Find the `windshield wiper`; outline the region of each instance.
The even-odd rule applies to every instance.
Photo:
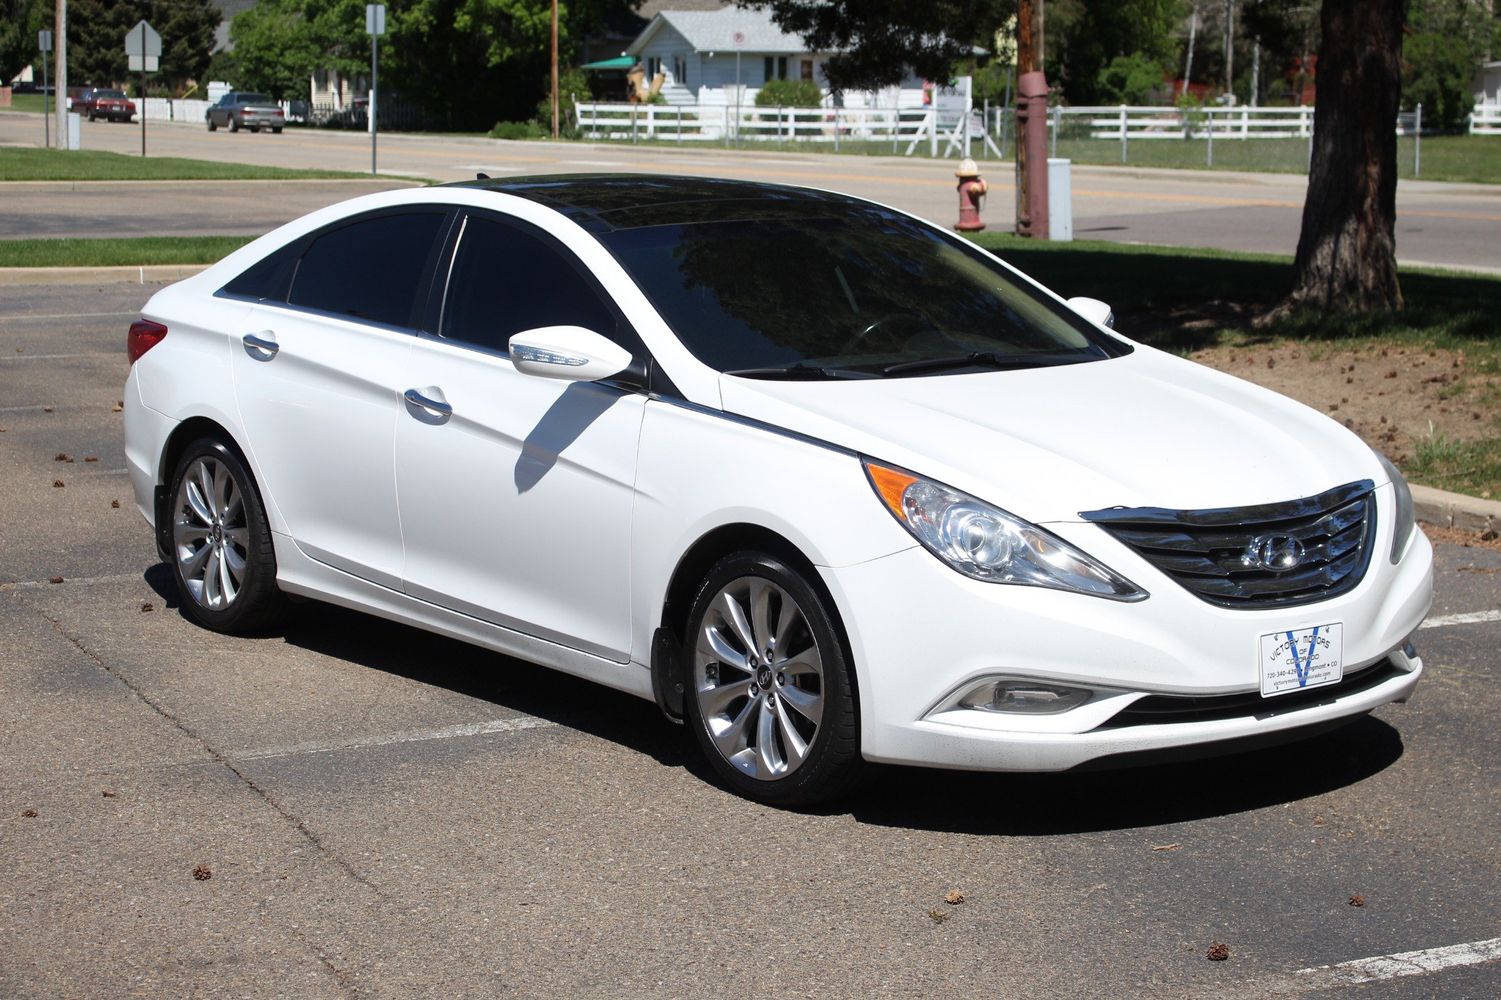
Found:
[[[972,352],[965,355],[946,356],[891,364],[880,369],[880,375],[885,376],[936,372],[978,367],[986,367],[998,370],[1012,370],[1047,366],[1057,363],[1057,358],[1047,355],[1001,355],[990,352]]]
[[[723,374],[749,378],[774,379],[805,379],[810,380],[833,379],[867,379],[877,377],[874,373],[847,368],[825,367],[798,362],[792,365],[776,367],[764,367],[728,370]]]

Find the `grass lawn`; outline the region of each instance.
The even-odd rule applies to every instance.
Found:
[[[369,174],[324,170],[300,170],[165,157],[143,157],[100,151],[70,151],[34,148],[0,148],[0,181],[187,180],[334,179],[369,179]]]
[[[1418,270],[1400,272],[1407,308],[1397,314],[1359,317],[1303,314],[1261,329],[1251,321],[1277,303],[1291,282],[1291,258],[1201,250],[1129,246],[1097,241],[1035,242],[1000,233],[983,233],[977,241],[1064,296],[1088,295],[1111,303],[1121,331],[1140,341],[1187,355],[1287,392],[1291,366],[1302,374],[1297,397],[1351,423],[1356,431],[1394,456],[1413,481],[1479,496],[1501,497],[1501,325],[1501,279]]]
[[[12,105],[7,109],[0,109],[41,114],[44,110],[43,95],[39,93],[29,94],[12,94]],[[55,111],[55,101],[53,97],[47,96],[47,109]]]
[[[203,264],[212,263],[249,242],[253,237],[229,236],[208,237],[151,237],[108,239],[83,239],[77,238],[0,240],[0,267],[119,266],[170,264]]]

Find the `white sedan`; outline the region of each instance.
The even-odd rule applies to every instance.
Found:
[[[1301,404],[1114,334],[1102,302],[1061,299],[964,239],[884,206],[822,191],[720,180],[636,176],[575,176],[478,182],[361,197],[292,222],[153,297],[130,331],[125,440],[135,495],[197,623],[231,633],[274,629],[288,593],[321,599],[446,634],[652,699],[688,727],[724,782],[741,794],[789,805],[826,799],[848,788],[864,760],[987,770],[1059,770],[1297,738],[1410,696],[1423,668],[1409,640],[1431,605],[1432,555],[1400,473],[1346,429]]]

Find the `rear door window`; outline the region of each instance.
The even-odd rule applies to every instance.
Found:
[[[447,213],[441,210],[387,213],[366,218],[315,235],[297,266],[288,298],[289,304],[391,326],[412,327],[426,303],[427,278]]]

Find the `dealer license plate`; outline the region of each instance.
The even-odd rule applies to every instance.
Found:
[[[1342,677],[1343,623],[1332,623],[1309,628],[1264,634],[1260,639],[1260,672],[1262,697],[1269,697],[1337,683]]]

